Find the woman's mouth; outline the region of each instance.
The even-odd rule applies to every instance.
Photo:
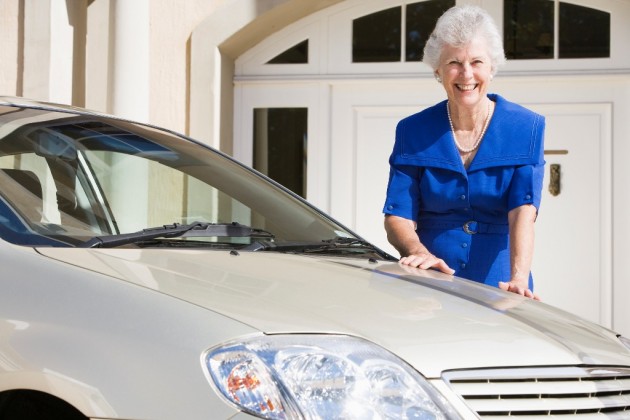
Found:
[[[461,91],[471,91],[475,89],[478,85],[479,84],[456,84],[457,89]]]

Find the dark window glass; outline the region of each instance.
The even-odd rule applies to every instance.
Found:
[[[561,2],[559,6],[559,58],[595,58],[610,57],[610,15],[609,13],[586,7]]]
[[[304,64],[308,63],[308,52],[309,44],[308,40],[304,40],[304,41],[290,48],[267,62],[267,64]]]
[[[401,33],[402,7],[397,7],[388,9],[353,20],[352,47],[352,61],[356,63],[375,62],[399,62],[401,59]]]
[[[263,173],[302,197],[306,197],[307,139],[307,108],[256,108],[254,112],[254,168]]]
[[[455,5],[455,0],[429,0],[410,4],[406,6],[406,61],[422,61],[423,53],[424,46],[434,28],[438,18],[448,9]]]
[[[549,0],[504,0],[504,46],[506,57],[510,59],[546,59],[554,57],[554,2]]]

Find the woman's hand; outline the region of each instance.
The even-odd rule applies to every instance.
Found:
[[[417,268],[426,269],[433,268],[448,274],[453,274],[454,270],[449,267],[443,260],[436,257],[421,243],[416,232],[416,225],[414,221],[396,216],[392,215],[386,215],[384,222],[385,228],[389,242],[395,247],[402,257],[399,261],[401,264]]]
[[[540,301],[541,299],[538,295],[532,292],[529,288],[514,280],[507,282],[499,282],[498,286],[502,290],[518,294],[536,300]]]
[[[444,273],[452,275],[455,271],[448,266],[443,260],[438,258],[432,254],[428,252],[422,252],[402,257],[399,261],[401,264],[419,268],[424,269],[434,268]]]

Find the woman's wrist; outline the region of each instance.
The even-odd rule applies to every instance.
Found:
[[[524,288],[529,288],[529,277],[516,276],[512,276],[509,281],[509,282],[517,285]]]
[[[432,255],[431,253],[426,247],[422,246],[421,247],[417,247],[410,250],[406,253],[407,255],[405,256],[418,255]]]

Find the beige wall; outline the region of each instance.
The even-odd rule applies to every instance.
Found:
[[[150,102],[150,119],[152,123],[168,127],[181,132],[188,132],[188,113],[190,65],[190,37],[193,30],[209,15],[225,1],[223,0],[188,0],[184,1],[162,0],[152,0],[150,14],[150,77],[151,81]]]
[[[21,95],[22,91],[21,77],[17,77],[21,71],[21,64],[22,60],[19,54],[21,54],[20,29],[18,16],[20,16],[20,6],[18,0],[4,0],[0,2],[0,94]]]
[[[87,0],[79,0],[67,2],[56,0],[51,1],[29,0],[3,0],[0,4],[0,94],[24,96],[83,105],[85,93],[84,88],[85,66],[85,16]]]

